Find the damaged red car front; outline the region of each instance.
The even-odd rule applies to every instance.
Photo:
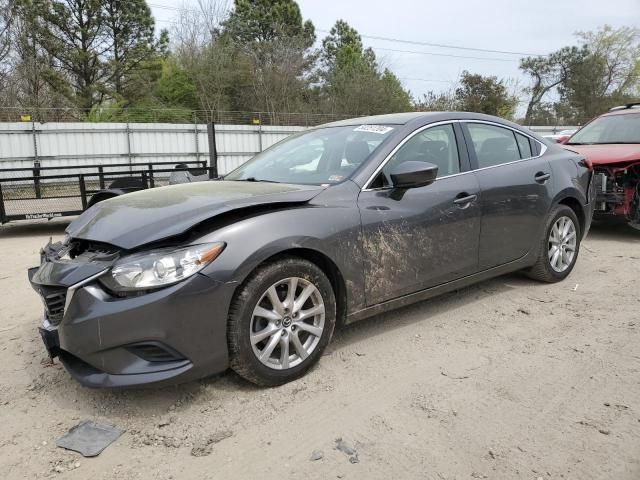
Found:
[[[565,148],[585,156],[589,166],[593,169],[597,195],[594,217],[617,216],[625,218],[632,227],[640,230],[640,102],[613,108],[607,113],[595,118],[564,142]]]

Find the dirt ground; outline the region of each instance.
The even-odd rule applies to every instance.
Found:
[[[299,381],[274,389],[258,389],[231,373],[178,387],[141,391],[95,391],[78,386],[60,366],[43,364],[45,353],[37,332],[42,306],[28,285],[25,269],[37,263],[38,249],[50,236],[61,237],[66,222],[60,220],[0,226],[0,475],[6,479],[58,477],[72,479],[332,479],[640,479],[640,233],[623,227],[594,227],[584,244],[576,269],[566,281],[555,285],[540,284],[518,275],[510,275],[364,321],[338,332],[318,366]],[[84,418],[111,424],[127,432],[97,457],[88,459],[56,447],[55,440]],[[348,454],[336,449],[337,438],[356,451]]]

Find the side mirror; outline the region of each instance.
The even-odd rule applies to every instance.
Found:
[[[565,135],[558,137],[556,140],[556,142],[560,144],[564,144],[571,136],[572,135]]]
[[[432,163],[415,161],[406,161],[397,166],[390,174],[394,188],[404,189],[415,188],[425,186],[434,182],[437,176],[438,170],[438,166]]]

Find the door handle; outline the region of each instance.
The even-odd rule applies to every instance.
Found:
[[[551,174],[549,173],[542,172],[538,172],[535,176],[534,178],[536,182],[540,183],[544,183],[545,182],[551,178]]]
[[[468,204],[476,200],[477,199],[477,195],[469,195],[465,193],[459,195],[464,195],[466,195],[461,197],[459,196],[453,201],[454,204],[459,205],[463,205]]]

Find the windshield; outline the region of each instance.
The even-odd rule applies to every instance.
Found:
[[[610,144],[625,143],[640,144],[640,113],[636,114],[623,114],[599,117],[588,124],[571,137],[566,144],[569,145]]]
[[[313,184],[317,185],[338,183],[346,179],[389,137],[395,127],[384,125],[367,125],[355,126],[330,127],[310,130],[289,137],[266,150],[224,177],[225,180],[263,181],[296,184]]]

